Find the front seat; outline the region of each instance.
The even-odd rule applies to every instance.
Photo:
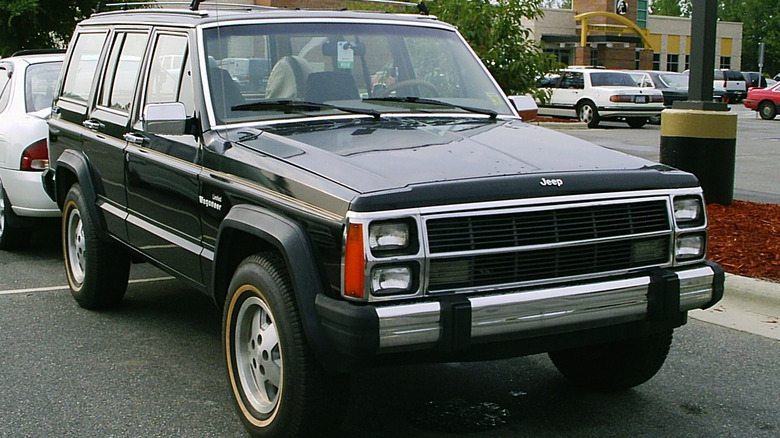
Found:
[[[359,93],[354,78],[350,72],[342,71],[326,71],[312,73],[307,77],[305,96],[305,101],[312,102],[323,103],[327,101],[344,100],[355,100],[359,99]]]
[[[287,99],[298,98],[302,99],[305,95],[306,81],[307,77],[312,71],[310,64],[303,57],[297,56],[285,56],[276,63],[270,73],[266,87],[266,98]]]
[[[235,112],[230,108],[245,103],[244,97],[228,71],[218,67],[211,67],[209,73],[209,84],[212,95],[212,101],[218,120],[223,122],[226,116],[235,116]]]

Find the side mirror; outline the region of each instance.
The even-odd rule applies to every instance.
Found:
[[[509,96],[509,98],[517,112],[524,121],[529,121],[534,119],[537,117],[538,107],[534,99],[531,95],[528,94],[524,95],[519,95]]]
[[[179,102],[167,103],[149,104],[144,108],[143,121],[143,129],[146,133],[162,135],[182,135],[186,134],[186,126],[187,118],[186,109],[183,103]]]

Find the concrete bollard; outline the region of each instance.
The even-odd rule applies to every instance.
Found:
[[[660,155],[660,162],[691,173],[697,176],[704,192],[706,202],[713,202],[725,205],[731,204],[733,200],[736,144],[737,114],[723,111],[712,111],[689,109],[667,109],[662,112]]]

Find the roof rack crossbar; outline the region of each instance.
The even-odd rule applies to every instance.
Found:
[[[417,7],[418,11],[423,15],[429,15],[429,10],[425,2],[421,0],[417,3],[408,2],[396,0],[351,0],[354,1],[361,2],[376,3],[394,5],[398,5],[408,7]]]
[[[124,10],[130,9],[134,7],[161,8],[165,6],[178,6],[182,8],[186,8],[192,11],[198,11],[201,5],[207,3],[219,7],[243,9],[256,9],[260,10],[275,9],[275,8],[267,6],[247,4],[222,2],[217,1],[187,0],[182,1],[156,1],[134,2],[125,1],[125,2],[108,3],[102,6],[116,8]],[[95,12],[100,12],[102,3],[98,3]]]

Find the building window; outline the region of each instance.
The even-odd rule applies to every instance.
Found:
[[[689,70],[690,68],[690,55],[686,54],[684,60],[684,70]]]
[[[590,65],[593,66],[597,66],[598,64],[598,49],[596,48],[591,48],[590,57]]]
[[[679,55],[677,54],[667,54],[666,69],[667,71],[678,72],[679,70]]]
[[[567,48],[545,48],[543,54],[553,56],[558,62],[568,66],[572,64],[571,59],[572,61],[572,53],[571,49]]]
[[[721,56],[720,59],[720,68],[725,69],[730,69],[731,67],[731,57],[729,56]]]
[[[655,70],[660,70],[661,68],[661,54],[657,53],[653,53],[653,65],[652,69]]]
[[[643,29],[646,29],[647,19],[648,0],[637,0],[636,3],[637,18],[636,21],[637,26]]]

